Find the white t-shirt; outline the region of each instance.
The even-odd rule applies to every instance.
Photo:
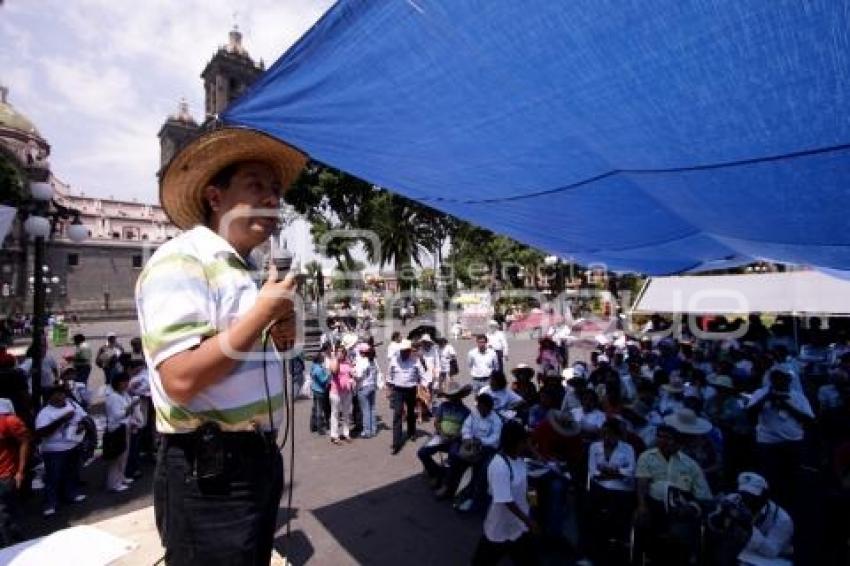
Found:
[[[503,332],[500,330],[495,330],[487,333],[488,345],[495,350],[502,351],[504,355],[508,355],[509,349],[508,343]]]
[[[774,405],[773,401],[767,401],[763,406],[758,416],[758,423],[756,429],[756,442],[767,444],[788,441],[798,441],[803,439],[804,433],[803,425],[785,409]],[[789,392],[788,403],[798,411],[812,418],[814,417],[810,404],[804,395],[792,388]],[[754,392],[747,406],[752,406],[771,393],[769,385]]]
[[[112,431],[116,430],[121,424],[129,425],[131,415],[127,414],[127,409],[133,399],[126,393],[120,394],[108,387],[105,399],[105,408],[107,419],[107,430]]]
[[[489,489],[492,496],[492,500],[484,521],[484,533],[487,539],[492,542],[497,542],[515,541],[528,530],[526,525],[507,507],[507,503],[515,503],[525,514],[529,514],[529,504],[527,496],[527,468],[525,462],[521,459],[509,458],[498,453],[492,460],[488,467],[487,476]]]
[[[48,404],[37,414],[35,426],[37,430],[46,427],[69,413],[73,415],[71,419],[57,429],[40,443],[42,452],[62,452],[76,448],[85,434],[76,432],[78,426],[87,413],[79,406],[66,401],[65,406],[58,408]]]
[[[633,448],[626,443],[619,440],[610,458],[606,459],[603,441],[596,441],[589,447],[588,468],[588,487],[591,480],[601,475],[601,466],[616,468],[619,473],[623,475],[624,479],[604,480],[597,480],[600,485],[607,489],[623,491],[632,491],[634,487],[634,475],[636,462]]]
[[[468,365],[472,378],[480,380],[485,379],[489,379],[493,372],[498,369],[498,360],[494,350],[488,347],[483,353],[476,347],[469,351],[468,356]]]
[[[432,344],[429,349],[421,348],[419,355],[425,366],[428,374],[434,377],[438,377],[440,370],[440,359],[439,348],[435,345]]]
[[[450,370],[450,365],[451,359],[458,357],[454,348],[451,344],[446,344],[440,351],[440,369],[441,373],[449,374]]]

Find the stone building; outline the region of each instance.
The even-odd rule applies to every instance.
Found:
[[[1,204],[25,209],[29,200],[29,183],[34,181],[47,182],[53,187],[53,210],[67,209],[79,214],[56,218],[52,235],[47,242],[45,256],[48,278],[46,302],[49,310],[74,312],[82,316],[119,316],[132,314],[134,283],[146,257],[159,245],[177,234],[177,228],[170,223],[160,207],[136,202],[90,197],[72,189],[52,172],[48,161],[50,146],[32,122],[10,103],[8,87],[0,87],[0,169],[2,173]],[[0,250],[0,307],[4,313],[31,312],[32,246],[23,229],[19,214]],[[75,243],[66,237],[67,227],[78,218],[88,231],[88,237],[83,243]]]
[[[89,238],[81,243],[73,243],[66,236],[67,227],[76,219],[70,217],[58,220],[46,247],[45,260],[48,270],[47,303],[49,311],[74,313],[84,318],[131,316],[135,313],[133,299],[135,282],[144,263],[157,247],[180,232],[170,223],[161,207],[133,201],[90,197],[64,183],[51,171],[49,163],[50,147],[33,123],[9,102],[7,87],[0,87],[0,205],[23,206],[29,198],[29,183],[33,181],[49,182],[54,188],[54,208],[61,207],[78,212],[80,221],[88,230]],[[242,44],[242,33],[235,27],[229,34],[228,44],[219,47],[201,73],[205,92],[205,120],[200,124],[191,116],[186,100],[181,100],[176,113],[168,117],[159,131],[161,153],[160,172],[183,146],[214,122],[215,118],[263,72],[263,62],[255,63]],[[32,304],[29,278],[33,275],[32,247],[25,234],[19,217],[0,248],[0,313],[31,312]]]

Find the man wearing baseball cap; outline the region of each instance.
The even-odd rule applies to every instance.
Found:
[[[145,356],[149,369],[158,430],[162,436],[154,484],[155,517],[168,565],[269,564],[282,488],[282,460],[275,442],[276,428],[283,420],[282,361],[278,350],[291,348],[295,332],[295,315],[292,302],[295,281],[292,273],[280,281],[273,265],[261,289],[255,282],[251,251],[268,240],[277,228],[280,197],[302,168],[306,157],[282,143],[250,129],[228,128],[212,129],[183,149],[171,162],[161,178],[160,199],[167,216],[185,232],[161,246],[148,261],[137,282],[136,302]]]
[[[790,558],[792,553],[793,521],[786,511],[769,498],[768,484],[764,477],[754,472],[742,472],[737,479],[737,491],[724,497],[720,502],[716,511],[709,516],[708,523],[710,529],[716,535],[714,554],[720,564],[723,560],[722,556],[733,556],[744,563],[751,563],[747,559],[758,559],[759,564],[788,564],[783,558]]]

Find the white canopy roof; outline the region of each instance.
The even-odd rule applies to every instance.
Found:
[[[746,314],[751,312],[850,315],[850,281],[833,277],[817,271],[795,272],[743,275],[660,277],[650,279],[637,299],[632,312],[640,313]]]

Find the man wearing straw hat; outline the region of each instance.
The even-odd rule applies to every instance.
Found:
[[[273,265],[261,290],[251,276],[257,268],[248,255],[276,230],[280,195],[302,168],[306,157],[293,149],[263,134],[240,128],[218,128],[193,141],[176,156],[161,178],[160,200],[169,218],[185,232],[160,247],[147,263],[137,282],[136,301],[146,360],[149,367],[158,431],[163,434],[154,483],[155,516],[167,564],[269,564],[282,486],[282,461],[275,440],[275,429],[281,424],[283,399],[282,362],[277,349],[289,349],[295,337],[295,316],[291,298],[296,282],[291,274],[279,282]]]

